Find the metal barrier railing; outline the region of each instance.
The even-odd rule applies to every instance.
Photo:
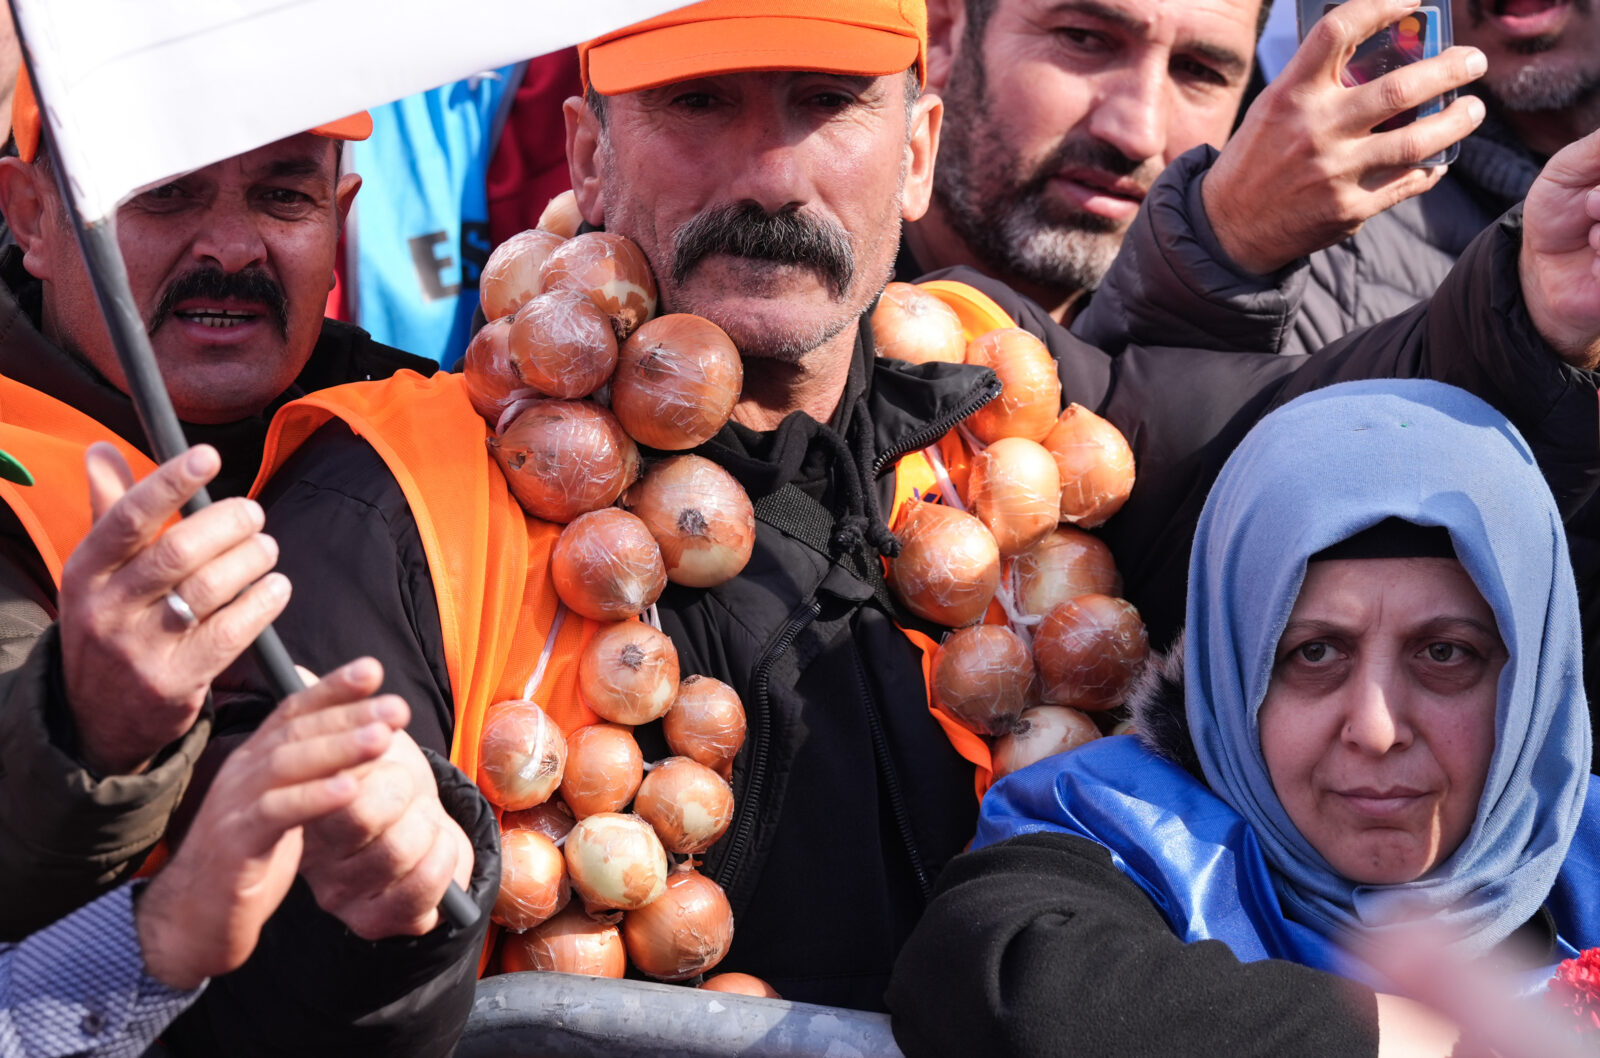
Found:
[[[800,1058],[902,1058],[891,1036],[888,1015],[628,980],[615,980],[554,973],[517,973],[488,978],[479,983],[472,1012],[455,1058]]]

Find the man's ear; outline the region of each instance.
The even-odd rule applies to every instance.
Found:
[[[598,118],[581,97],[573,96],[563,103],[569,173],[579,211],[586,223],[603,229],[605,209],[599,153],[603,148],[603,133]]]
[[[938,95],[925,94],[914,103],[912,118],[912,132],[907,144],[907,170],[902,195],[901,217],[908,222],[919,220],[926,213],[931,200],[934,166],[937,154],[943,114],[943,101]]]
[[[339,178],[336,186],[335,201],[338,223],[341,230],[346,222],[356,196],[362,185],[362,179],[358,173],[346,173]]]
[[[966,30],[967,0],[928,0],[927,89],[942,92],[947,84]]]
[[[0,213],[9,225],[14,238],[24,254],[23,263],[29,273],[40,280],[50,278],[50,261],[46,241],[42,237],[44,225],[59,223],[59,218],[50,214],[50,206],[54,201],[54,191],[41,188],[40,183],[48,178],[48,174],[13,156],[0,158]]]

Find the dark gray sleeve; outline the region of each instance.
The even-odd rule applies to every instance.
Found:
[[[1106,849],[1092,842],[1058,833],[1015,838],[957,858],[941,877],[932,903],[899,956],[887,996],[897,1041],[908,1058],[984,1055],[1020,1058],[1067,1055],[1079,1058],[1123,1055],[1372,1058],[1378,1050],[1377,1004],[1373,991],[1338,977],[1280,960],[1241,963],[1221,941],[1185,943],[1175,936],[1142,890],[1115,868]]]

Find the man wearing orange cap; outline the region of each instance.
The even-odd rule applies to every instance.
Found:
[[[212,727],[211,686],[289,597],[288,581],[268,574],[277,556],[258,505],[242,496],[259,467],[268,420],[275,408],[311,390],[433,365],[372,341],[359,329],[323,319],[339,230],[361,178],[339,172],[340,141],[367,136],[371,119],[360,114],[202,168],[135,196],[118,211],[117,230],[131,286],[177,412],[197,447],[158,469],[152,463],[56,183],[33,95],[20,77],[15,124],[17,157],[0,159],[0,205],[18,245],[0,258],[0,434],[39,479],[32,487],[0,486],[0,612],[6,616],[0,731],[0,937],[16,938],[47,924],[130,875],[168,829],[195,772],[208,776],[233,742]],[[266,942],[242,969],[218,981],[167,1036],[178,1053],[445,1053],[452,1045],[469,999],[482,929],[435,928],[437,900],[451,879],[490,899],[499,874],[481,800],[465,781],[400,735],[382,761],[365,769],[353,804],[306,829],[300,884],[265,930]],[[208,482],[221,502],[169,527],[183,501]]]
[[[930,713],[927,671],[944,629],[907,613],[884,584],[883,561],[900,547],[889,528],[910,498],[939,491],[926,450],[1000,392],[987,368],[877,360],[864,318],[888,280],[902,227],[927,209],[942,103],[921,94],[924,8],[918,0],[707,0],[580,47],[587,97],[567,101],[567,150],[577,201],[586,222],[634,240],[655,269],[664,311],[700,313],[726,329],[743,354],[744,390],[730,424],[696,451],[730,470],[756,504],[754,552],[740,576],[711,590],[669,585],[657,604],[684,670],[730,683],[744,702],[749,733],[731,772],[736,815],[702,866],[728,893],[737,927],[719,969],[757,974],[787,999],[880,1010],[891,965],[944,865],[969,841],[991,761],[986,743],[941,712]],[[279,415],[266,464],[281,469],[260,494],[291,580],[318,585],[319,599],[292,598],[282,625],[291,654],[316,668],[361,644],[385,663],[389,689],[441,724],[437,739],[476,751],[481,727],[481,669],[515,696],[535,697],[567,731],[584,708],[524,687],[542,640],[505,647],[549,589],[522,548],[524,521],[483,444],[487,429],[458,385],[417,385],[379,383],[309,398]],[[1112,415],[1150,463],[1151,494],[1135,493],[1119,559],[1142,607],[1182,599],[1183,574],[1164,576],[1187,544],[1206,484],[1237,437],[1275,401],[1338,378],[1449,372],[1450,381],[1490,391],[1532,364],[1520,395],[1566,370],[1537,336],[1508,330],[1484,305],[1453,334],[1414,324],[1312,360],[1133,349],[1117,360],[1079,342],[1017,294],[970,271],[937,289],[964,307],[970,330],[1019,321],[1050,341],[1067,396]],[[1575,371],[1576,380],[1543,407],[1577,405],[1592,450],[1596,377]],[[634,728],[647,759],[668,755],[658,724]],[[479,603],[510,580],[517,590],[492,614]],[[328,536],[327,526],[359,516],[366,532]],[[428,450],[393,423],[425,421]],[[505,521],[496,533],[481,532],[474,519]],[[570,644],[551,649],[552,670],[567,658]],[[1203,378],[1192,365],[1229,362]]]

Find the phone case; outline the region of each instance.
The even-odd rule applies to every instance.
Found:
[[[1345,69],[1344,82],[1351,85],[1368,82],[1409,63],[1436,56],[1453,44],[1450,0],[1435,0],[1392,25],[1384,28],[1358,47]],[[1442,110],[1454,100],[1456,93],[1451,91],[1377,126],[1373,132],[1388,131]],[[1302,41],[1316,20],[1346,0],[1297,0],[1299,34]],[[1444,151],[1416,164],[1424,168],[1453,162],[1458,154],[1458,145],[1454,144]]]

